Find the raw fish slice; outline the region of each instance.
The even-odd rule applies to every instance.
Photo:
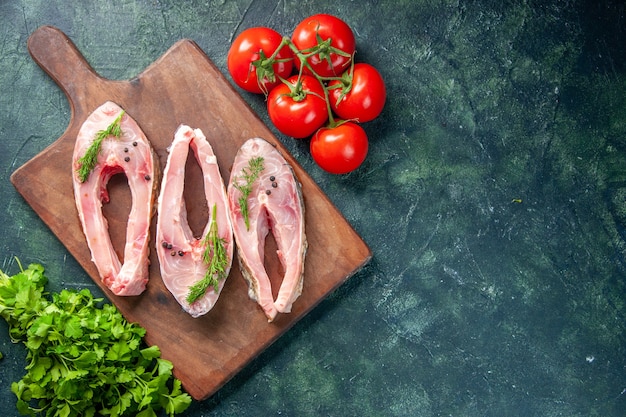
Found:
[[[124,111],[114,102],[106,102],[94,111],[83,124],[78,134],[74,149],[72,171],[74,194],[80,220],[95,265],[103,282],[114,294],[122,296],[132,296],[142,294],[148,281],[149,251],[149,231],[156,193],[158,166],[151,145],[138,125],[129,115],[124,114],[119,121],[121,132],[120,138],[110,135],[103,139],[95,166],[87,178],[82,181],[78,172],[83,164],[81,160],[100,131],[106,131],[120,115]],[[102,203],[110,203],[106,185],[112,176],[122,172],[126,175],[132,198],[132,205],[127,225],[123,265],[115,252],[108,231],[108,223],[102,212]]]
[[[233,164],[228,190],[229,206],[233,223],[233,230],[237,246],[238,258],[242,273],[249,286],[249,296],[259,304],[270,322],[280,313],[290,313],[294,301],[300,296],[303,284],[304,263],[307,246],[304,218],[304,204],[299,183],[291,167],[276,148],[264,139],[254,138],[245,142],[239,150]],[[274,300],[269,276],[264,266],[264,249],[266,237],[271,230],[277,244],[277,254],[285,272],[276,300]],[[245,182],[243,178],[248,171],[250,161],[259,157],[263,160],[263,169],[258,176],[251,184],[251,191],[247,199],[249,227],[247,227],[240,203],[242,195],[241,187]]]
[[[213,308],[223,287],[231,267],[234,249],[231,220],[226,201],[226,191],[213,150],[200,129],[193,129],[182,124],[177,130],[170,148],[167,163],[164,171],[160,194],[158,200],[158,215],[156,235],[156,248],[160,264],[161,276],[165,285],[185,311],[195,318],[207,313]],[[187,221],[187,213],[183,196],[186,160],[191,147],[203,174],[205,198],[209,209],[209,218],[201,236],[194,237]],[[217,291],[211,285],[203,296],[190,304],[187,300],[191,287],[205,278],[209,266],[202,258],[206,247],[205,238],[210,230],[214,205],[218,235],[223,242],[227,260],[223,277],[219,279]]]

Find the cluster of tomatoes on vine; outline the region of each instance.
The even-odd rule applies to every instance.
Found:
[[[358,168],[366,158],[368,150],[368,138],[360,124],[375,119],[382,111],[386,98],[386,88],[382,76],[374,67],[366,63],[355,63],[354,58],[356,47],[355,37],[349,25],[337,17],[326,14],[316,14],[305,19],[297,25],[291,37],[283,36],[273,29],[265,27],[255,27],[244,30],[233,42],[228,53],[227,66],[233,81],[241,88],[252,93],[265,94],[267,98],[267,110],[271,121],[282,134],[298,139],[311,137],[310,146],[311,155],[317,164],[326,171],[335,174],[345,174]]]

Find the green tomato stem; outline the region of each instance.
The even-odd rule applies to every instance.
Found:
[[[323,98],[326,104],[328,115],[328,127],[333,128],[344,122],[336,121],[330,103],[329,90],[340,88],[344,89],[339,100],[352,88],[352,77],[354,65],[354,56],[331,46],[331,38],[324,40],[318,39],[318,44],[304,50],[299,50],[293,43],[289,37],[284,36],[281,42],[272,55],[266,58],[258,58],[263,61],[257,65],[272,66],[274,63],[287,61],[285,60],[276,60],[277,56],[284,46],[288,46],[295,56],[301,63],[298,75],[298,82],[294,85],[288,82],[283,78],[279,76],[280,81],[288,85],[290,90],[289,96],[296,102],[304,100],[307,93],[302,90],[301,80],[304,67],[314,77],[319,81],[323,88],[324,94]],[[316,72],[308,61],[308,58],[322,52],[332,53],[351,58],[351,66],[349,71],[339,76],[325,77],[321,76]],[[335,87],[327,87],[328,82],[340,80],[342,84]]]

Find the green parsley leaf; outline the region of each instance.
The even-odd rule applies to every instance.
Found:
[[[164,409],[170,417],[183,412],[191,403],[191,397],[182,391],[180,381],[172,376],[172,363],[159,357],[160,351],[157,346],[146,347],[143,341],[145,329],[124,319],[120,312],[111,304],[101,304],[102,299],[95,299],[88,290],[75,291],[65,290],[50,295],[43,290],[47,281],[42,265],[33,264],[10,277],[0,270],[0,316],[7,322],[11,339],[24,344],[28,350],[26,372],[22,379],[11,384],[11,390],[17,397],[17,411],[24,415],[50,415],[70,417],[102,415],[119,416],[156,416],[155,410]]]

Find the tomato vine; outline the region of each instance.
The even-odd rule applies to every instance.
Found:
[[[229,52],[229,70],[235,81],[237,75],[247,70],[247,78],[253,77],[256,85],[252,87],[239,86],[251,92],[262,92],[266,97],[269,116],[273,124],[281,133],[298,139],[315,136],[324,131],[322,136],[333,137],[333,146],[316,144],[316,150],[312,155],[317,164],[330,173],[347,173],[361,166],[368,148],[367,138],[362,128],[338,129],[341,125],[349,122],[355,124],[371,121],[381,114],[386,98],[386,88],[383,78],[373,66],[365,63],[355,63],[356,43],[352,29],[342,20],[332,15],[318,14],[305,19],[297,25],[291,37],[284,35],[278,43],[274,29],[257,27],[273,39],[273,51],[261,50],[247,56],[240,56],[238,61],[233,58],[235,46],[244,43],[250,44],[255,40],[247,38],[246,30],[235,40]],[[271,69],[292,59],[296,75],[287,72],[277,73]],[[311,81],[310,77],[314,78],[321,87]],[[357,143],[361,148],[353,150]],[[321,111],[326,113],[322,118]]]

